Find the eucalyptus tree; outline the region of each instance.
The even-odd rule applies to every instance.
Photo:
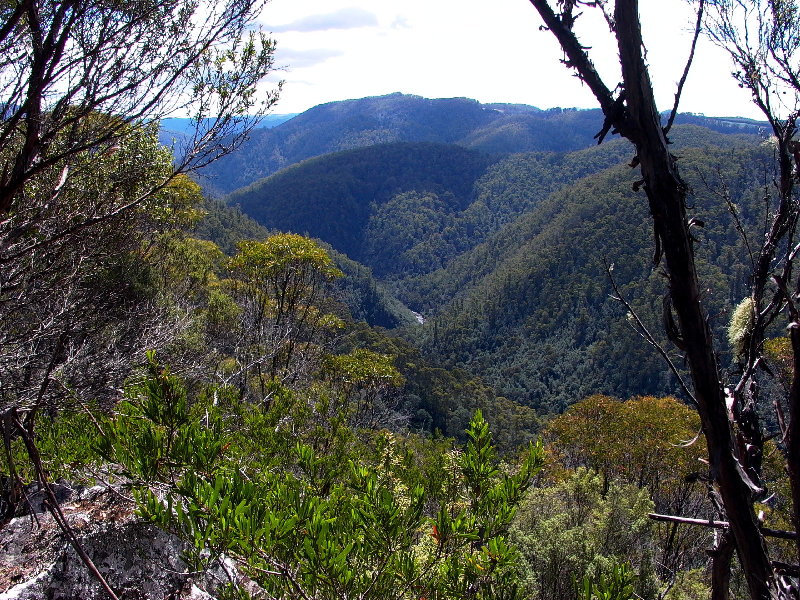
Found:
[[[26,183],[56,167],[63,171],[67,158],[90,150],[112,152],[127,123],[152,120],[176,113],[196,118],[198,126],[189,144],[184,144],[178,158],[179,168],[197,167],[228,151],[241,137],[227,135],[247,128],[277,100],[276,92],[266,92],[259,101],[255,86],[273,66],[274,42],[255,30],[255,21],[266,0],[180,1],[150,0],[132,3],[97,0],[20,0],[4,3],[0,9],[0,103],[0,152],[4,161],[0,183],[0,213],[10,213],[22,199]],[[114,114],[118,120],[92,118],[96,113]]]
[[[195,193],[175,179],[177,175],[203,165],[233,148],[277,99],[277,90],[258,95],[257,84],[273,66],[274,42],[258,32],[255,21],[264,4],[261,0],[108,2],[104,0],[18,0],[0,5],[0,324],[3,375],[0,395],[5,424],[12,409],[29,420],[59,386],[64,397],[75,390],[69,377],[56,377],[82,353],[96,355],[81,371],[88,375],[108,371],[96,351],[111,357],[135,346],[133,330],[121,337],[107,331],[110,316],[128,307],[144,286],[130,251],[138,247],[137,235],[171,226],[170,220]],[[195,133],[169,151],[157,143],[158,118],[175,113],[194,117]],[[106,339],[100,342],[89,333],[106,328]],[[90,325],[99,319],[105,326]]]
[[[235,365],[225,377],[225,383],[234,383],[242,396],[252,401],[268,403],[273,382],[293,383],[306,378],[317,366],[327,331],[334,330],[343,323],[326,309],[331,282],[342,274],[324,249],[311,239],[295,234],[278,234],[261,241],[243,241],[238,244],[239,252],[227,262],[231,278],[223,282],[238,306],[235,318],[227,335],[220,336],[220,345],[223,353],[233,358]]]
[[[795,138],[798,132],[797,122],[800,112],[800,15],[796,2],[779,0],[714,0],[709,2],[706,19],[706,31],[712,40],[728,52],[735,69],[733,75],[741,87],[750,92],[753,102],[768,122],[774,148],[776,168],[773,183],[765,187],[764,197],[771,209],[760,247],[752,244],[742,232],[752,267],[749,294],[738,307],[747,313],[746,322],[740,327],[741,343],[739,354],[741,378],[732,389],[741,445],[752,448],[749,454],[754,465],[746,464],[757,477],[763,448],[763,441],[757,417],[757,407],[770,399],[760,397],[759,378],[764,371],[758,368],[766,360],[765,345],[768,329],[775,322],[787,327],[793,355],[791,381],[784,398],[772,398],[782,439],[785,445],[792,497],[794,530],[800,532],[800,466],[796,459],[800,454],[800,315],[796,303],[799,281],[794,270],[794,263],[798,250],[797,229],[800,207],[796,186],[800,169],[800,143]],[[800,540],[795,536],[797,560],[800,564]]]

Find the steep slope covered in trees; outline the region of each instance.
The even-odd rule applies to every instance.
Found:
[[[464,365],[487,378],[502,394],[545,411],[559,411],[595,390],[623,397],[635,393],[665,393],[676,389],[676,383],[659,356],[625,321],[626,310],[617,300],[605,267],[613,265],[614,281],[656,334],[660,334],[663,276],[651,266],[647,250],[652,240],[645,207],[634,201],[629,168],[621,165],[583,179],[553,195],[469,253],[454,261],[449,269],[438,271],[416,281],[420,295],[440,288],[453,293],[453,301],[437,311],[438,318],[427,321],[424,333],[426,350],[451,365]],[[684,170],[694,192],[698,252],[707,280],[714,283],[705,291],[715,327],[722,329],[727,325],[729,311],[745,294],[747,255],[733,220],[720,196],[727,187],[744,225],[755,232],[763,219],[760,197],[772,149],[762,148],[685,150],[680,153]],[[448,296],[442,293],[430,304],[431,309]]]
[[[371,269],[405,304],[428,318],[424,327],[410,335],[422,339],[428,359],[484,376],[501,394],[544,411],[559,411],[589,393],[599,392],[619,395],[674,392],[676,383],[659,358],[624,321],[624,309],[614,300],[604,264],[615,264],[614,276],[657,332],[660,311],[661,279],[649,266],[647,251],[652,239],[642,207],[632,202],[628,147],[622,140],[567,153],[541,152],[494,158],[448,145],[393,143],[328,155],[302,163],[231,195],[228,199],[272,228],[313,234]],[[672,144],[697,196],[698,211],[713,206],[714,214],[701,216],[707,226],[697,229],[712,280],[720,283],[713,304],[720,328],[727,322],[726,312],[743,292],[744,254],[721,195],[727,189],[749,227],[755,227],[760,208],[757,199],[771,151],[754,136],[720,134],[693,124],[675,127]]]
[[[339,153],[307,161],[230,195],[225,201],[241,207],[243,211],[270,228],[309,234],[325,241],[354,259],[364,261],[370,241],[365,232],[373,216],[382,210],[391,210],[395,195],[405,192],[415,192],[429,196],[436,205],[432,218],[462,211],[470,204],[473,183],[495,159],[487,155],[450,145],[419,143],[412,144],[399,143],[382,145]]]
[[[387,290],[386,286],[375,279],[370,269],[350,259],[327,244],[323,244],[337,266],[346,275],[335,283],[338,298],[345,304],[351,316],[357,320],[363,320],[372,326],[386,327],[390,329],[418,322],[413,313]],[[203,217],[191,227],[191,234],[201,239],[213,242],[227,255],[234,255],[237,243],[245,240],[264,239],[270,234],[269,230],[252,219],[236,207],[228,206],[219,201],[205,199],[203,203]]]
[[[231,194],[225,200],[269,228],[306,233],[324,240],[336,249],[372,268],[378,277],[391,279],[403,290],[403,280],[439,269],[533,207],[551,193],[576,179],[620,162],[625,156],[624,145],[616,143],[565,154],[549,152],[518,154],[502,158],[471,151],[452,145],[417,143],[394,143],[331,154],[304,162]],[[424,307],[426,302],[419,298],[416,305]]]

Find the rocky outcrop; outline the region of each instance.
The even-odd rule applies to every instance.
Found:
[[[121,600],[194,600],[211,599],[220,578],[208,573],[194,577],[186,573],[186,566],[181,559],[182,544],[177,537],[136,518],[133,502],[118,491],[100,487],[75,489],[59,484],[56,490],[67,521],[74,530],[86,552]],[[108,597],[71,546],[37,495],[31,494],[31,513],[13,519],[0,529],[0,600],[100,600]]]

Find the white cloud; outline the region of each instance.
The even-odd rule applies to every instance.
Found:
[[[343,54],[343,50],[328,48],[321,48],[304,50],[286,49],[279,47],[276,56],[276,64],[281,65],[285,65],[289,70],[312,67],[327,61],[332,58],[338,57]]]
[[[401,15],[398,15],[391,24],[390,29],[407,29],[411,27],[409,23],[407,18]]]
[[[278,64],[287,66],[279,112],[299,112],[320,103],[398,91],[430,97],[468,97],[484,102],[522,103],[541,107],[596,107],[596,100],[559,61],[564,57],[550,32],[539,30],[540,22],[534,7],[522,0],[389,0],[271,0],[264,13],[265,22],[285,24],[274,28],[279,50]],[[640,0],[648,58],[661,109],[669,109],[691,40],[692,10],[685,0]],[[732,82],[727,56],[707,42],[701,43],[684,94],[681,110],[717,115],[757,116],[749,97]],[[601,18],[588,8],[579,22],[583,43],[591,47],[592,58],[611,89],[619,82],[616,44]]]
[[[378,25],[378,20],[375,14],[367,10],[356,7],[350,7],[323,14],[314,14],[297,19],[284,25],[268,26],[274,33],[287,32],[309,32],[352,29],[364,27],[373,27]]]

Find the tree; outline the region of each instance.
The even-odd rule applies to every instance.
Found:
[[[646,491],[630,484],[619,482],[606,483],[600,473],[580,467],[555,484],[533,489],[521,505],[512,530],[512,540],[518,548],[525,564],[524,579],[531,598],[559,600],[575,597],[575,581],[586,577],[595,578],[610,574],[616,564],[631,561],[642,575],[649,572],[650,577],[641,577],[636,597],[653,599],[656,586],[652,573],[653,523],[647,517],[653,506]]]
[[[244,398],[252,389],[258,396],[257,401],[268,401],[270,383],[276,379],[290,383],[307,374],[319,357],[319,349],[325,332],[340,325],[339,319],[325,310],[325,304],[330,302],[329,294],[331,281],[342,275],[324,249],[311,239],[295,234],[278,234],[261,241],[244,241],[239,244],[239,251],[228,263],[231,278],[225,282],[227,290],[240,308],[236,325],[221,345],[224,353],[235,358],[237,365],[227,379],[236,382]]]
[[[71,159],[70,177],[53,181],[57,173],[40,176],[25,187],[26,204],[15,208],[0,225],[2,284],[0,290],[0,394],[3,412],[13,409],[33,421],[38,410],[56,410],[62,400],[89,392],[97,398],[111,398],[134,353],[141,353],[146,346],[161,345],[166,334],[152,317],[159,312],[146,291],[148,273],[140,245],[143,229],[154,230],[169,226],[173,188],[162,185],[172,171],[170,153],[158,144],[155,127],[127,128],[114,155],[77,154]],[[147,201],[121,215],[98,219],[90,228],[65,231],[64,226],[89,214],[96,215],[149,194]],[[86,368],[93,363],[104,364],[103,368]],[[94,120],[107,120],[98,114]]]
[[[5,162],[0,181],[0,213],[10,213],[21,200],[26,184],[81,153],[112,151],[128,123],[151,121],[178,111],[193,117],[199,126],[178,160],[179,170],[209,162],[231,148],[241,137],[225,138],[228,134],[253,126],[253,120],[276,101],[276,93],[269,93],[261,103],[256,101],[255,86],[271,67],[275,43],[252,29],[253,24],[264,3],[260,0],[228,0],[224,2],[150,2],[137,4],[135,10],[126,4],[93,0],[74,0],[58,3],[41,0],[22,0],[4,3],[0,11],[0,78],[3,82],[0,130],[0,154]],[[115,114],[119,119],[92,119],[97,114]]]
[[[347,354],[327,356],[324,360],[323,375],[335,394],[341,396],[341,400],[350,405],[351,421],[356,426],[373,428],[390,427],[394,430],[405,420],[396,410],[397,398],[398,394],[394,392],[404,384],[404,379],[394,365],[392,356],[379,354],[363,348],[359,348]]]
[[[773,138],[777,171],[774,183],[765,193],[771,205],[771,220],[763,233],[764,241],[759,249],[747,245],[753,266],[749,294],[739,306],[748,312],[747,326],[742,328],[742,343],[739,353],[741,379],[732,389],[741,445],[749,445],[751,458],[757,475],[764,443],[758,427],[757,407],[761,404],[758,366],[768,358],[767,335],[771,324],[788,315],[791,350],[791,383],[784,399],[775,401],[781,435],[785,443],[793,509],[793,528],[800,532],[800,466],[793,459],[800,451],[800,316],[790,291],[795,257],[796,231],[800,210],[796,189],[800,160],[800,142],[795,140],[800,109],[800,65],[795,58],[800,42],[800,15],[795,1],[761,0],[746,3],[733,0],[715,0],[710,2],[706,20],[708,36],[729,53],[736,70],[733,74],[740,86],[750,92],[754,103],[768,121]],[[800,538],[796,538],[796,560],[800,564]]]
[[[140,315],[138,332],[111,334],[108,325],[134,303],[144,310],[144,255],[136,253],[139,235],[169,228],[178,206],[197,199],[200,193],[177,175],[227,152],[277,98],[273,92],[257,103],[255,95],[257,81],[271,68],[274,43],[251,29],[260,1],[138,3],[134,12],[126,4],[93,0],[72,0],[60,3],[26,0],[4,3],[0,10],[0,197],[0,321],[3,325],[3,384],[1,412],[13,410],[30,420],[58,385],[67,396],[78,389],[65,371],[81,372],[77,356],[106,348],[105,359],[135,347],[158,346]],[[198,129],[177,159],[157,142],[158,118],[178,110],[194,117]],[[117,388],[121,371],[94,355],[92,373],[105,372]],[[90,333],[102,331],[106,339],[93,345]]]
[[[92,348],[87,331],[99,331],[110,319],[131,304],[144,273],[133,254],[139,232],[168,228],[169,212],[200,192],[183,185],[178,173],[201,165],[230,150],[276,99],[275,92],[256,102],[256,82],[271,68],[274,43],[251,29],[262,3],[254,0],[232,0],[224,3],[160,2],[137,4],[135,12],[123,4],[92,0],[72,0],[60,3],[27,0],[3,3],[0,12],[0,186],[0,320],[3,324],[3,412],[13,409],[28,414],[46,401],[55,374],[77,364],[76,355]],[[157,143],[158,118],[178,110],[193,116],[198,127],[178,158]],[[154,346],[153,341],[131,331],[121,338],[96,345],[119,351],[125,346]],[[68,378],[59,377],[63,391],[75,390]],[[120,375],[107,363],[108,381]]]
[[[550,451],[560,464],[569,469],[591,468],[603,476],[607,486],[617,483],[646,489],[657,513],[707,519],[712,513],[706,500],[707,488],[702,482],[701,460],[706,454],[704,440],[698,436],[699,418],[695,412],[674,398],[636,397],[623,402],[614,398],[596,395],[580,401],[549,423],[544,433]],[[666,583],[672,582],[681,571],[702,566],[706,559],[705,547],[709,540],[707,532],[685,527],[673,522],[656,524],[651,527],[653,537],[658,543],[657,575]]]
[[[645,60],[637,0],[616,0],[613,13],[606,12],[604,3],[584,2],[562,2],[557,13],[547,0],[531,0],[547,28],[557,39],[566,56],[565,62],[590,89],[599,103],[605,117],[603,126],[597,137],[601,142],[611,130],[633,142],[635,149],[634,165],[640,166],[641,178],[633,187],[644,190],[652,218],[655,237],[654,265],[663,264],[668,283],[664,314],[668,336],[684,354],[691,376],[691,389],[685,384],[688,399],[696,405],[707,442],[710,472],[717,488],[739,559],[746,577],[752,599],[773,598],[785,593],[774,571],[753,507],[754,499],[763,493],[749,467],[752,462],[746,454],[747,448],[738,444],[732,426],[738,426],[740,431],[754,432],[758,429],[729,416],[723,376],[717,357],[717,348],[705,309],[696,267],[690,219],[687,214],[687,186],[679,174],[676,159],[668,149],[668,133],[677,108],[684,77],[680,84],[671,116],[664,127],[656,107],[650,76]],[[620,67],[620,85],[609,88],[589,58],[589,49],[579,41],[574,29],[577,16],[575,9],[591,5],[601,9],[617,42]],[[696,38],[699,33],[705,2],[700,1]],[[771,264],[774,248],[766,248],[766,263]],[[694,54],[694,44],[686,70]],[[779,292],[784,301],[789,296]]]
[[[145,348],[164,347],[186,324],[180,313],[168,311],[154,290],[144,239],[174,226],[199,193],[178,175],[205,164],[235,147],[277,98],[274,91],[257,100],[256,84],[271,68],[275,44],[252,28],[263,2],[257,0],[149,2],[130,3],[101,0],[13,0],[0,7],[0,260],[0,420],[10,475],[16,475],[9,447],[14,437],[22,437],[44,493],[50,489],[34,439],[37,415],[75,408],[85,409],[88,395],[106,405],[116,401],[121,383]],[[196,131],[171,152],[158,143],[158,119],[176,111],[194,118]],[[16,477],[15,498],[21,499],[22,482]]]

